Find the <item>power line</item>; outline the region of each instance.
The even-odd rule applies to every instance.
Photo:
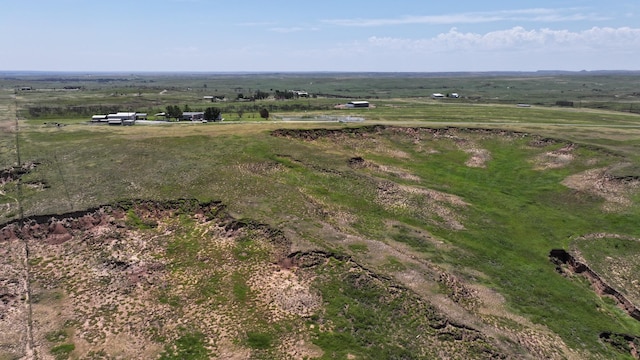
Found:
[[[25,344],[25,355],[29,356],[30,353],[33,359],[37,360],[38,358],[36,350],[34,346],[33,327],[33,320],[31,282],[30,274],[31,272],[29,261],[30,257],[30,252],[28,238],[24,237],[22,239],[23,243],[24,255],[25,283],[27,318],[26,330],[27,334],[27,344]],[[14,99],[15,137],[16,156],[18,166],[22,166],[22,162],[20,152],[20,138],[19,129],[18,106],[17,98]],[[24,226],[24,222],[23,193],[21,177],[16,177],[17,195],[17,201],[19,213],[19,224],[22,229]]]

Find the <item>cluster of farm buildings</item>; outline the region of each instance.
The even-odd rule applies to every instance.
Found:
[[[91,119],[91,123],[106,123],[110,125],[134,125],[137,120],[147,120],[147,113],[127,112],[118,112],[105,115],[93,115]],[[180,120],[189,121],[204,121],[204,112],[183,112]],[[166,118],[166,113],[159,113],[154,115],[157,117]]]
[[[134,125],[137,120],[147,120],[147,113],[127,112],[118,112],[105,115],[93,115],[91,119],[91,123],[106,123],[110,125]],[[204,112],[184,112],[179,120],[188,121],[204,121]],[[336,108],[368,108],[372,105],[367,101],[351,101],[343,105],[336,106]],[[435,92],[431,97],[435,99],[448,97],[453,98],[457,98],[460,96],[456,93],[449,94],[446,96]],[[166,118],[166,113],[159,113],[154,115],[157,117]]]

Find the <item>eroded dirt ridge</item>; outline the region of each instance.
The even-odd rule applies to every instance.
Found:
[[[325,137],[347,136],[366,137],[372,134],[381,134],[385,132],[402,134],[410,137],[417,141],[426,135],[450,138],[464,143],[465,139],[457,137],[456,134],[463,133],[467,133],[483,135],[493,135],[507,137],[532,137],[535,144],[539,144],[543,146],[560,141],[552,139],[534,135],[528,133],[501,129],[471,128],[449,127],[436,128],[424,127],[405,127],[381,125],[373,125],[352,128],[332,129],[279,129],[272,132],[273,136],[292,138],[310,141]]]
[[[640,321],[640,309],[639,309],[621,293],[609,285],[594,271],[586,264],[578,260],[572,255],[565,250],[561,249],[552,249],[549,255],[552,262],[556,265],[556,270],[563,275],[565,267],[561,265],[567,265],[568,270],[577,274],[581,274],[587,278],[593,286],[596,292],[600,295],[605,295],[610,296],[615,299],[621,308],[623,309],[633,318]]]
[[[618,306],[624,310],[628,315],[640,322],[640,310],[622,294],[604,281],[601,276],[594,271],[585,263],[580,261],[570,253],[563,249],[552,249],[549,255],[550,261],[556,265],[556,270],[561,274],[565,274],[565,269],[573,273],[582,275],[586,277],[592,285],[597,294],[611,297],[616,300]],[[623,334],[616,334],[608,332],[600,333],[600,338],[614,346],[627,351],[636,359],[640,358],[638,351],[640,344],[640,339],[634,336]]]
[[[421,331],[422,337],[414,341],[417,350],[435,356],[433,351],[443,351],[464,358],[504,358],[487,337],[477,330],[449,320],[426,301],[390,279],[368,270],[346,256],[323,251],[291,252],[291,244],[281,232],[266,225],[232,218],[220,202],[201,203],[195,200],[184,199],[166,202],[135,200],[62,215],[36,216],[8,223],[0,228],[1,259],[0,264],[0,357],[27,358],[25,300],[33,303],[33,346],[39,358],[50,358],[54,349],[71,351],[79,358],[154,358],[183,335],[186,328],[201,333],[207,341],[203,345],[211,355],[227,358],[248,358],[262,354],[242,340],[254,320],[247,317],[245,305],[263,322],[288,324],[293,330],[274,341],[274,358],[317,358],[324,352],[311,341],[313,332],[333,331],[330,318],[309,328],[308,321],[312,315],[324,320],[323,299],[316,287],[317,281],[335,281],[335,274],[356,289],[379,289],[388,303],[403,298],[397,311],[405,311],[426,327],[409,331]],[[24,297],[24,255],[15,250],[24,242],[29,242],[31,250],[28,260],[32,274],[33,300]],[[319,276],[326,266],[335,267]]]
[[[9,182],[15,181],[24,175],[28,173],[37,167],[40,164],[36,162],[29,162],[18,166],[11,167],[4,169],[0,170],[0,186],[5,184]]]

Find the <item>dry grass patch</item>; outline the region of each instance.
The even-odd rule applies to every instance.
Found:
[[[12,359],[27,356],[24,352],[28,337],[28,327],[27,280],[27,270],[25,266],[25,252],[24,245],[20,240],[0,242],[0,358]]]
[[[248,285],[257,293],[260,300],[269,310],[272,321],[278,321],[286,318],[292,315],[302,317],[306,317],[310,316],[320,308],[322,301],[321,296],[312,290],[311,287],[312,278],[302,278],[294,271],[273,264],[264,267],[261,271],[254,273],[248,281]]]
[[[392,182],[384,181],[378,184],[376,202],[391,211],[404,212],[409,212],[438,226],[454,230],[462,230],[465,228],[461,221],[461,216],[457,209],[466,207],[468,204],[458,196],[434,190],[412,186],[400,185]]]
[[[366,160],[361,157],[354,157],[349,160],[349,165],[357,169],[370,169],[375,172],[382,174],[387,174],[397,178],[410,181],[419,182],[421,179],[417,176],[397,167],[380,164],[369,160]]]
[[[466,149],[463,149],[466,153],[472,155],[464,164],[469,167],[480,168],[485,168],[488,161],[491,160],[491,154],[488,150],[484,149],[476,148],[470,148]]]
[[[230,222],[225,218],[206,219],[211,209],[205,208],[192,215],[181,214],[178,210],[158,210],[145,204],[134,211],[103,210],[75,219],[68,218],[43,225],[31,223],[30,235],[30,258],[34,299],[33,308],[35,348],[39,354],[48,354],[50,349],[58,344],[47,340],[49,334],[60,332],[65,334],[65,343],[74,345],[73,356],[85,357],[98,351],[110,357],[129,358],[155,358],[170,343],[189,331],[196,331],[205,337],[204,345],[212,354],[257,355],[236,341],[244,336],[246,330],[266,319],[271,323],[286,321],[299,336],[292,338],[287,350],[292,354],[314,354],[300,319],[311,315],[322,303],[320,297],[310,289],[310,279],[301,279],[295,272],[282,269],[272,263],[289,252],[286,242],[271,230],[257,225]],[[26,275],[21,273],[20,240],[8,235],[19,230],[9,227],[1,230],[4,255],[0,264],[0,279],[9,279],[3,286],[0,319],[2,356],[20,357],[26,342],[26,308],[24,302]],[[279,338],[275,335],[272,345],[279,346]],[[247,308],[253,314],[247,317]]]
[[[551,151],[541,154],[534,159],[533,162],[536,170],[542,170],[555,169],[562,168],[570,164],[575,158],[574,151],[577,145],[571,143],[557,150]]]
[[[633,203],[631,199],[632,194],[636,193],[640,185],[640,180],[634,179],[629,180],[625,179],[619,179],[609,175],[609,168],[600,168],[598,169],[591,169],[578,174],[572,175],[563,180],[562,184],[574,190],[597,196],[603,198],[605,202],[602,207],[603,211],[610,212],[617,212],[622,211],[630,207]]]
[[[266,176],[275,174],[281,172],[288,170],[284,166],[278,163],[268,162],[255,162],[253,163],[245,163],[236,165],[237,170],[243,174],[254,175]]]

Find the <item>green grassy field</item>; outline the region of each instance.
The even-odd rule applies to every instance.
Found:
[[[5,170],[22,162],[38,164],[18,181],[8,181],[0,186],[0,222],[31,216],[68,213],[128,199],[220,201],[231,216],[268,225],[284,233],[292,243],[292,250],[321,250],[351,258],[358,266],[335,260],[307,270],[325,306],[308,317],[273,323],[257,318],[248,322],[239,345],[261,358],[280,358],[277,345],[289,330],[310,329],[310,341],[322,350],[321,358],[426,358],[440,354],[424,350],[431,343],[406,340],[431,332],[421,316],[435,309],[499,340],[496,347],[479,342],[458,356],[484,357],[484,348],[505,351],[509,358],[555,358],[632,359],[631,354],[607,345],[598,337],[603,332],[640,336],[640,323],[625,314],[612,300],[597,295],[585,279],[557,274],[548,254],[554,248],[579,249],[599,273],[607,274],[628,295],[637,300],[635,262],[640,219],[638,200],[640,116],[631,112],[636,101],[632,79],[616,76],[491,77],[413,78],[266,76],[258,77],[135,77],[102,81],[38,79],[5,80],[0,102],[0,163]],[[264,100],[251,103],[212,104],[219,107],[247,106],[242,118],[229,109],[222,123],[179,123],[115,127],[87,124],[87,117],[64,115],[30,117],[28,109],[35,106],[73,107],[122,106],[151,113],[171,104],[207,107],[202,94],[293,88],[343,97],[291,100],[309,109],[279,110],[286,101]],[[258,295],[244,281],[252,275],[241,268],[229,274],[207,274],[230,291],[224,295],[204,286],[189,302],[209,298],[251,308]],[[167,240],[165,257],[176,266],[174,275],[199,256],[201,235],[188,218],[181,218],[183,229]],[[348,110],[349,115],[365,117],[364,123],[279,122],[278,116],[341,115],[348,111],[332,109],[335,103],[362,97],[376,105],[372,108]],[[185,347],[206,358],[204,329],[187,329],[159,352],[162,359],[180,358]],[[238,244],[225,268],[248,259],[265,263],[264,253],[250,241]],[[430,100],[427,96],[433,91],[463,93],[467,99]],[[130,214],[128,226],[153,233],[136,214]],[[55,349],[73,358],[75,353],[67,339]],[[271,106],[272,120],[262,120],[254,109]],[[584,102],[571,108],[553,106],[558,99]],[[6,84],[35,86],[33,91],[16,92]],[[178,311],[182,307],[166,293],[161,299]],[[596,242],[579,240],[597,233],[610,234]],[[451,274],[462,287],[452,286],[441,273]],[[79,91],[59,90],[65,84],[84,87]],[[394,296],[394,284],[401,284],[407,291]],[[535,105],[528,108],[514,106],[522,101]],[[386,323],[396,316],[400,320],[392,327]],[[327,326],[345,331],[325,331]]]

